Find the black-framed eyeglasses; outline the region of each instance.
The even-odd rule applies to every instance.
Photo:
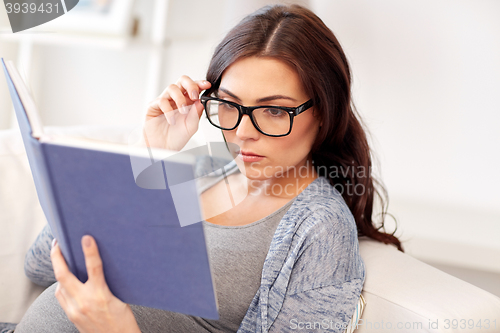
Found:
[[[249,116],[254,127],[261,133],[268,136],[279,137],[288,135],[291,131],[294,117],[307,110],[315,104],[311,99],[297,107],[269,106],[254,106],[248,107],[240,105],[236,103],[213,97],[202,95],[200,99],[205,109],[208,120],[214,126],[223,130],[234,130],[240,123],[242,118],[245,114]]]

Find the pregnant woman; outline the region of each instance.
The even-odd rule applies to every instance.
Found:
[[[204,219],[203,223],[217,292],[220,320],[213,320],[122,303],[108,290],[97,245],[91,235],[81,238],[89,279],[84,285],[69,271],[48,226],[42,231],[26,257],[26,271],[33,281],[50,287],[35,301],[16,328],[15,333],[34,332],[278,332],[295,330],[344,332],[355,311],[365,280],[365,267],[359,253],[358,237],[367,237],[402,248],[399,241],[394,235],[382,233],[371,218],[376,195],[384,202],[379,191],[385,192],[371,175],[371,156],[364,129],[351,101],[351,73],[345,56],[335,36],[314,13],[299,5],[277,5],[265,7],[248,16],[232,29],[217,47],[210,63],[205,80],[194,80],[184,75],[170,86],[148,107],[144,129],[146,145],[176,150],[182,149],[198,128],[200,118],[204,111],[211,124],[220,129],[234,160],[226,165],[224,175],[216,173],[201,180],[202,193],[200,197]],[[222,200],[230,187],[232,200]],[[197,168],[204,170],[203,160]]]

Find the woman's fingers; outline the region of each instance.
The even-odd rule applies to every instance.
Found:
[[[174,102],[173,103],[172,95],[176,95],[175,91],[180,89],[175,85],[169,85],[165,90],[160,96],[158,101],[158,105],[160,109],[165,115],[170,125],[175,125],[175,110],[178,110]]]
[[[182,114],[187,114],[191,108],[191,106],[195,101],[199,100],[199,95],[202,90],[206,90],[212,85],[206,80],[193,81],[189,76],[184,75],[179,78],[176,84],[169,85],[161,94],[157,103],[158,107],[165,115],[170,125],[175,125],[175,112],[176,110]]]
[[[200,88],[200,92],[202,90],[206,90],[210,88],[211,87],[211,83],[208,81],[204,80],[200,80],[195,82],[197,83],[199,88]]]
[[[164,92],[160,95],[158,103],[159,108],[165,115],[170,125],[175,125],[175,113],[179,112],[182,114],[186,114],[188,110],[188,105],[193,103],[192,101],[184,95],[179,87],[175,84],[171,84],[166,88]]]
[[[74,323],[79,332],[140,332],[139,328],[130,307],[117,298],[112,294],[105,281],[102,261],[100,257],[96,241],[93,237],[86,235],[82,239],[82,246],[89,279],[83,284],[69,271],[58,245],[53,245],[51,256],[53,263],[55,273],[59,283],[56,288],[55,295],[65,313],[70,321]]]
[[[78,290],[82,284],[70,271],[62,254],[60,249],[59,244],[56,243],[52,248],[51,253],[51,258],[53,266],[55,276],[57,280],[65,289],[68,293],[73,294],[78,292]]]
[[[200,118],[204,108],[201,102],[198,100],[192,105],[189,113],[187,116],[186,126],[189,134],[192,135],[198,130],[199,122]]]
[[[184,75],[180,77],[176,83],[176,86],[178,86],[180,91],[183,95],[184,96],[190,100],[191,104],[198,99],[199,94],[198,93],[198,88],[195,82],[189,77],[185,75]]]
[[[60,283],[58,283],[55,292],[55,296],[58,301],[63,309],[67,309],[68,307],[68,303],[66,293]]]
[[[193,81],[190,77],[183,75],[179,79],[176,84],[180,89],[183,94],[189,96],[192,102],[193,102],[199,99],[199,95],[202,90],[208,89],[212,85],[208,81],[204,80]]]
[[[95,239],[92,236],[86,235],[82,239],[82,244],[88,276],[90,282],[99,286],[100,287],[107,286],[104,275],[102,262]],[[71,295],[75,294],[83,284],[72,274],[67,265],[58,245],[57,243],[51,250],[51,259],[53,264],[55,276],[65,291]]]
[[[82,246],[85,258],[85,262],[88,276],[88,280],[92,283],[100,287],[107,287],[105,280],[102,261],[98,249],[97,244],[95,240],[92,236],[86,235],[82,237]]]

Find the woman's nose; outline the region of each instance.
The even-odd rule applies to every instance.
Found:
[[[247,115],[243,115],[243,116],[240,123],[237,128],[236,135],[242,140],[252,138],[257,138],[260,134],[256,128],[254,126],[249,116]]]

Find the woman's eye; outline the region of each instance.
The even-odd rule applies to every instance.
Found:
[[[225,110],[230,110],[237,109],[232,105],[227,103],[221,102],[219,102],[219,108],[221,108]]]
[[[286,112],[280,109],[267,108],[265,112],[271,116],[276,117],[286,116]]]

